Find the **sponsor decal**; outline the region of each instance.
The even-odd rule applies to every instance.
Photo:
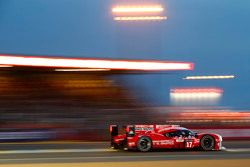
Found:
[[[135,131],[152,131],[154,129],[151,127],[135,127]]]
[[[153,141],[153,144],[156,145],[173,145],[174,143],[174,141],[172,140],[157,140]]]
[[[184,138],[182,137],[176,137],[176,142],[184,142]]]

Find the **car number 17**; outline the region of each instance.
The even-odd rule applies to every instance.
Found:
[[[192,148],[192,142],[186,142],[186,148]]]

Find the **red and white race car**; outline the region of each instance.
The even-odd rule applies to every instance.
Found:
[[[129,150],[136,149],[140,151],[145,152],[149,151],[153,149],[160,149],[164,148],[173,149],[190,149],[199,148],[206,151],[217,150],[222,150],[222,138],[220,135],[211,133],[200,133],[202,134],[195,133],[188,129],[181,127],[178,125],[130,125],[124,126],[125,131],[124,134],[118,134],[118,125],[110,125],[111,141],[111,147],[115,149],[122,148],[120,149]]]

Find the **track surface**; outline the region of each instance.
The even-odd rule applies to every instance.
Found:
[[[115,151],[108,148],[110,143],[103,142],[95,143],[91,143],[69,142],[68,143],[62,142],[46,143],[48,142],[40,143],[4,143],[0,144],[0,164],[16,164],[39,163],[60,163],[103,162],[119,162],[152,161],[179,160],[196,160],[233,159],[250,159],[250,141],[234,141],[232,142],[224,142],[224,146],[226,147],[226,151],[213,151],[209,152],[197,151],[177,151],[165,150],[149,152],[148,153],[121,151]]]

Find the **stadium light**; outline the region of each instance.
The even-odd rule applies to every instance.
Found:
[[[158,20],[164,20],[168,18],[165,16],[140,16],[138,17],[114,17],[114,20],[119,21],[132,21],[147,20],[153,20],[151,21]]]
[[[214,87],[208,87],[204,88],[175,88],[171,89],[171,93],[222,93],[223,91],[223,89]]]
[[[170,90],[170,100],[172,104],[177,105],[189,105],[187,106],[194,105],[215,105],[219,101],[222,96],[223,92],[223,89],[210,87],[212,88],[175,88]]]
[[[236,77],[233,75],[222,75],[220,76],[188,76],[182,79],[187,80],[195,80],[210,79],[232,79]]]
[[[154,4],[148,5],[143,4],[141,5],[135,5],[119,6],[119,5],[112,8],[113,18],[116,21],[142,21],[157,20],[159,21],[167,19],[167,17],[163,15],[164,8],[163,7],[163,6],[157,4],[153,5]]]
[[[116,6],[118,7],[114,7],[112,10],[113,13],[139,13],[154,12],[160,12],[164,11],[164,8],[161,6]]]

